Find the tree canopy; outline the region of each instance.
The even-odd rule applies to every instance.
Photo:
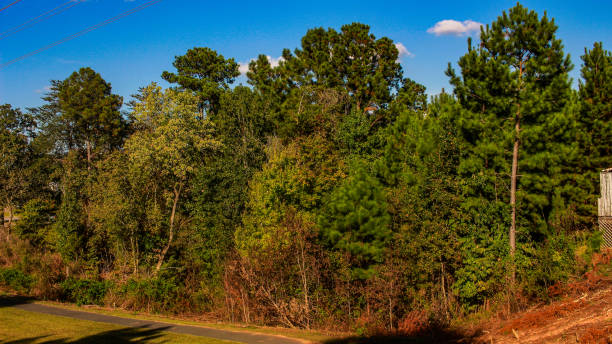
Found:
[[[305,33],[295,50],[284,49],[278,62],[263,54],[250,62],[245,85],[234,85],[241,75],[236,61],[208,47],[195,47],[174,58],[174,71],[161,73],[169,88],[148,82],[125,104],[98,72],[85,66],[62,80],[54,80],[40,107],[22,110],[7,104],[0,106],[0,203],[20,220],[3,227],[0,242],[0,274],[6,266],[32,279],[31,293],[44,298],[113,305],[150,312],[209,314],[234,322],[383,334],[436,330],[475,313],[525,308],[529,302],[547,302],[574,276],[597,276],[592,267],[604,258],[596,210],[601,169],[612,167],[612,56],[600,41],[584,51],[578,88],[574,90],[568,73],[574,68],[559,36],[556,20],[517,4],[483,27],[478,36],[467,39],[466,53],[446,70],[453,91],[433,95],[401,69],[397,44],[387,37],[375,37],[367,24],[354,23],[335,28],[314,27]]]
[[[221,93],[229,87],[240,74],[238,70],[238,65],[233,58],[226,59],[210,48],[202,47],[195,47],[182,56],[176,56],[173,65],[178,72],[172,73],[165,70],[162,74],[162,78],[171,83],[175,83],[183,88],[194,92],[199,97],[201,111],[214,111],[218,103]]]

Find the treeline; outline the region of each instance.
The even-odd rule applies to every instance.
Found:
[[[510,311],[531,299],[548,297],[548,288],[586,271],[591,254],[600,250],[601,236],[595,226],[600,169],[612,167],[612,55],[597,42],[583,54],[579,90],[572,89],[568,74],[573,67],[557,36],[554,20],[517,5],[482,29],[477,44],[469,40],[466,54],[447,73],[454,90],[428,99],[423,86],[403,76],[395,44],[388,38],[375,38],[365,24],[344,25],[340,30],[317,28],[308,31],[295,51],[285,50],[277,67],[263,55],[249,64],[248,86],[231,86],[239,75],[237,63],[208,48],[193,48],[174,60],[175,71],[163,72],[162,77],[175,86],[165,90],[153,83],[141,88],[127,104],[96,71],[85,67],[52,84],[43,106],[22,110],[3,105],[0,112],[1,202],[20,219],[5,227],[0,250],[0,282],[43,297],[161,312],[211,312],[226,320],[310,328],[337,328],[358,331],[406,331],[448,323],[451,319],[496,305]]]

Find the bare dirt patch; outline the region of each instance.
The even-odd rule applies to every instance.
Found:
[[[563,285],[556,285],[550,288],[550,294],[561,299],[546,305],[537,305],[524,312],[516,313],[506,320],[494,320],[489,322],[481,327],[481,335],[477,338],[480,343],[564,343],[612,344],[612,279],[607,273],[601,273],[600,268],[609,269],[611,256],[609,252],[595,258],[593,270],[585,274],[581,280]]]

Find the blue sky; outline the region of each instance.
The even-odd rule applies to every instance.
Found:
[[[124,96],[125,102],[140,87],[153,81],[161,82],[161,71],[171,70],[174,57],[195,46],[207,46],[244,64],[261,53],[278,58],[283,48],[295,49],[307,30],[314,27],[337,28],[346,23],[359,22],[369,24],[376,37],[386,36],[403,45],[411,53],[403,55],[401,61],[405,75],[426,86],[430,94],[438,93],[443,88],[449,89],[448,80],[444,73],[448,62],[455,63],[466,51],[466,34],[457,34],[456,29],[474,27],[468,22],[491,23],[502,11],[516,5],[515,1],[311,1],[256,2],[175,0],[164,0],[154,5],[102,28],[0,69],[0,104],[7,103],[23,108],[42,105],[41,98],[52,79],[66,79],[72,71],[84,66],[92,67],[112,84],[114,93]],[[0,13],[0,65],[6,62],[147,2],[147,0],[90,0],[82,2],[47,20],[3,39],[2,33],[40,14],[66,2],[66,0],[22,0]],[[558,33],[575,65],[572,78],[579,79],[580,55],[596,41],[603,41],[605,49],[612,50],[612,30],[609,16],[612,11],[612,1],[599,0],[565,1],[521,1],[521,3],[541,15],[546,10],[550,18],[554,17],[559,28]],[[455,29],[455,33],[436,35],[435,25],[444,19],[457,21],[438,24],[439,29]],[[1,9],[15,0],[0,0]],[[245,83],[243,76],[237,81]]]

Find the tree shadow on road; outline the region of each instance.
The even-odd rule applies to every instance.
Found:
[[[45,336],[41,336],[11,341],[2,341],[1,344],[30,344],[34,343],[43,344],[97,344],[116,343],[120,344],[129,343],[148,343],[163,336],[164,335],[163,331],[170,327],[156,328],[152,329],[145,326],[140,327],[128,328],[107,331],[74,340],[64,339],[58,339],[44,340]]]
[[[22,304],[30,303],[34,301],[35,301],[35,299],[31,297],[15,295],[0,295],[0,307],[9,307]]]
[[[477,332],[470,335],[450,329],[438,328],[426,334],[415,336],[389,335],[379,335],[363,337],[358,337],[336,338],[322,342],[324,344],[399,344],[444,343],[480,344],[484,343],[476,337],[481,334]]]

